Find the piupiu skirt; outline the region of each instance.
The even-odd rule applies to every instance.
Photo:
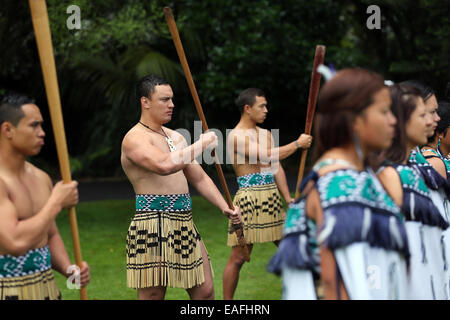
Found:
[[[236,194],[233,201],[234,205],[240,207],[242,218],[244,235],[247,243],[260,243],[277,241],[281,239],[283,235],[283,227],[286,215],[282,203],[280,194],[276,185],[272,174],[267,174],[257,173],[239,177],[238,178],[239,189]],[[229,222],[227,245],[234,246],[238,245],[237,238]]]
[[[205,281],[203,269],[203,261],[201,247],[201,238],[195,226],[192,218],[191,201],[189,194],[179,195],[136,195],[136,212],[128,231],[127,240],[127,286],[131,288],[145,288],[159,286],[166,286],[185,289],[200,285]]]

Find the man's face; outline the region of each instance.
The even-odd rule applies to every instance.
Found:
[[[265,97],[261,96],[257,96],[256,98],[255,96],[255,103],[247,109],[250,117],[255,123],[259,124],[263,123],[266,118],[268,112],[267,105],[267,101]]]
[[[38,154],[44,144],[45,133],[42,127],[43,119],[39,109],[35,104],[26,104],[21,107],[24,113],[24,117],[20,119],[19,123],[12,130],[12,143],[16,149],[20,150],[20,152],[26,156],[33,156]]]
[[[170,85],[157,85],[154,92],[151,96],[151,98],[147,98],[149,110],[153,118],[162,124],[168,123],[172,117],[174,106],[172,99],[173,99],[173,92]]]

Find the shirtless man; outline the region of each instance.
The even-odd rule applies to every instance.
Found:
[[[53,187],[50,177],[43,171],[26,161],[26,157],[38,155],[44,143],[45,134],[42,128],[43,120],[39,109],[29,97],[17,94],[7,94],[0,102],[0,237],[0,299],[60,299],[61,295],[54,281],[52,268],[67,277],[71,275],[67,273],[71,264],[54,219],[63,208],[74,206],[78,201],[78,190],[76,181],[66,184],[59,182]],[[90,277],[88,265],[84,261],[81,271],[81,286],[87,286]]]
[[[235,103],[241,113],[241,120],[229,134],[227,140],[227,149],[233,160],[233,167],[237,177],[239,188],[234,199],[235,205],[241,209],[244,226],[244,234],[251,254],[253,243],[273,242],[278,246],[279,241],[282,237],[282,232],[285,216],[280,196],[280,192],[288,204],[294,201],[290,195],[284,171],[279,160],[285,159],[300,148],[309,148],[313,138],[309,135],[301,134],[296,141],[275,149],[272,134],[267,130],[261,128],[256,125],[263,123],[268,112],[266,99],[263,91],[255,88],[250,88],[241,92]],[[229,228],[228,237],[228,245],[232,247],[231,255],[223,273],[223,285],[224,299],[232,299],[237,286],[240,270],[245,260],[240,249],[237,245],[237,238],[232,232],[232,228]]]
[[[164,299],[167,286],[187,289],[190,299],[214,299],[214,291],[211,270],[208,255],[202,240],[192,220],[191,201],[189,193],[188,182],[198,190],[201,195],[218,208],[234,223],[240,224],[240,209],[230,210],[221,194],[212,181],[195,160],[207,147],[212,148],[217,146],[217,136],[211,132],[202,134],[197,142],[189,146],[183,136],[175,131],[163,126],[171,120],[174,108],[172,88],[166,80],[158,76],[150,75],[145,77],[137,84],[136,93],[141,109],[140,121],[123,138],[121,162],[123,169],[134,188],[136,195],[136,213],[129,228],[127,238],[127,286],[137,289],[138,299]]]

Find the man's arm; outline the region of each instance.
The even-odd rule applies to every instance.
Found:
[[[268,163],[285,159],[294,153],[299,148],[307,148],[311,145],[312,137],[302,133],[298,139],[290,143],[280,147],[269,147],[270,145],[261,144],[255,141],[250,141],[250,138],[245,134],[243,130],[236,129],[236,131],[227,139],[232,139],[230,144],[229,144],[238,155],[243,156],[249,159],[254,159],[263,162]],[[264,132],[264,135],[269,135],[265,130],[258,130]],[[264,140],[268,137],[262,137]]]
[[[12,255],[17,256],[25,254],[29,250],[36,247],[43,239],[43,237],[47,235],[50,225],[62,208],[71,205],[75,205],[78,201],[77,183],[74,181],[71,183],[65,184],[58,182],[53,189],[49,199],[41,210],[31,218],[20,220],[16,209],[13,203],[10,199],[4,182],[0,179],[0,210],[1,214],[0,227],[0,249]]]
[[[277,186],[280,192],[284,198],[287,204],[291,204],[294,200],[291,196],[289,190],[286,177],[285,172],[280,162],[279,161],[278,165],[278,169],[275,175],[274,175]]]
[[[66,272],[71,263],[64,244],[62,239],[60,235],[55,221],[53,221],[49,230],[48,235],[48,244],[50,249],[51,255],[52,268],[65,276],[67,276]]]
[[[48,234],[48,243],[51,255],[52,268],[60,273],[66,277],[68,277],[73,273],[68,273],[69,268],[72,264],[67,253],[65,246],[61,237],[55,221],[53,221]],[[80,283],[81,287],[85,286],[89,283],[90,279],[90,272],[87,263],[83,261],[82,267],[80,271]]]
[[[272,163],[271,164],[272,172],[274,172],[275,182],[276,180],[277,187],[287,203],[288,204],[289,204],[295,200],[291,198],[287,181],[286,177],[285,172],[280,161],[276,161]],[[268,145],[272,148],[274,148],[274,140],[271,133],[267,135],[268,141]]]
[[[237,224],[241,223],[241,218],[239,208],[236,206],[234,211],[229,208],[225,200],[220,192],[214,183],[208,175],[204,171],[198,163],[192,163],[184,168],[184,173],[189,183],[196,188],[199,193],[207,200],[222,211],[224,215],[228,216],[232,221],[233,224]]]
[[[136,165],[158,174],[161,175],[168,175],[183,169],[204,151],[203,150],[211,144],[217,143],[217,136],[212,132],[206,133],[201,135],[199,140],[192,145],[176,151],[168,153],[162,151],[153,145],[148,140],[143,139],[142,135],[136,132],[130,132],[124,139],[122,146],[122,150],[127,159]]]

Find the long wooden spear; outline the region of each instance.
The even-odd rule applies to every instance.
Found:
[[[316,48],[313,66],[310,85],[308,101],[307,110],[307,114],[305,128],[305,133],[309,135],[311,132],[314,116],[320,83],[321,78],[321,74],[317,72],[317,67],[324,62],[325,50],[325,46],[321,45],[317,45]],[[297,198],[300,194],[299,188],[303,177],[307,155],[308,149],[303,149],[302,151],[296,187],[295,198]]]
[[[45,0],[29,0],[33,25],[41,64],[51,119],[62,178],[65,183],[71,182],[71,176],[67,146],[61,107],[57,77],[50,30],[46,3]],[[81,268],[82,264],[82,260],[75,206],[69,209],[69,218],[71,230],[76,264]],[[80,289],[80,298],[87,301],[87,292],[85,287]]]
[[[196,88],[193,79],[185,54],[178,31],[172,11],[169,7],[165,7],[164,11],[167,23],[175,46],[192,96],[194,101],[197,112],[202,123],[203,130],[206,131],[209,129],[207,124]],[[214,155],[216,168],[222,188],[224,191],[226,200],[229,208],[234,210],[231,196],[219,161],[216,154]],[[242,224],[238,225],[233,225],[233,229],[234,229],[240,246],[243,251],[244,257],[246,261],[250,261],[250,257],[246,241],[244,237]]]

